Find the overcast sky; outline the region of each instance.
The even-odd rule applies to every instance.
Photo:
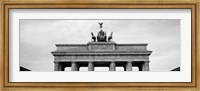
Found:
[[[33,71],[54,71],[54,58],[50,51],[55,51],[56,47],[55,44],[85,44],[91,40],[91,31],[96,35],[100,29],[98,23],[99,22],[103,22],[103,30],[107,32],[107,36],[113,31],[113,40],[117,43],[148,43],[147,49],[154,52],[150,56],[150,71],[168,71],[180,66],[180,20],[175,20],[169,19],[167,20],[20,20],[20,65]]]

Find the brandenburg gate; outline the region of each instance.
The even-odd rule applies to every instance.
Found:
[[[94,68],[97,67],[109,67],[109,71],[116,71],[116,67],[124,67],[124,71],[132,71],[132,67],[138,67],[140,72],[141,71],[149,71],[149,57],[152,52],[147,50],[147,45],[149,44],[117,44],[117,43],[113,41],[112,35],[113,33],[110,34],[107,39],[106,33],[102,29],[102,24],[104,23],[99,23],[101,29],[98,33],[96,38],[93,33],[91,33],[92,37],[92,41],[91,41],[86,44],[56,44],[57,49],[54,51],[52,53],[54,57],[54,63],[55,65],[54,70],[57,71],[64,71],[66,67],[71,67],[71,71],[79,71],[80,66],[81,67],[88,67],[88,71],[95,71]]]

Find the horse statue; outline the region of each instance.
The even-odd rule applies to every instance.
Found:
[[[108,35],[108,42],[111,42],[113,33],[112,31],[109,37]]]
[[[96,42],[96,38],[93,33],[92,31],[91,34],[93,42]]]

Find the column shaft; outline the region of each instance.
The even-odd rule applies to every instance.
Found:
[[[77,63],[76,62],[72,62],[71,65],[71,71],[77,71],[78,70],[77,67]]]
[[[126,67],[126,71],[132,71],[132,62],[127,62]]]
[[[55,62],[54,65],[55,63],[54,67],[54,71],[59,71],[59,62]]]
[[[111,62],[110,64],[109,71],[116,71],[116,67],[115,62]]]
[[[143,67],[143,71],[149,71],[149,62],[144,62]]]
[[[64,71],[65,67],[65,66],[61,61],[59,64],[58,70],[60,71]]]
[[[62,64],[60,62],[59,67],[59,71],[62,71]]]
[[[88,71],[94,71],[94,66],[93,62],[89,62],[88,65]]]

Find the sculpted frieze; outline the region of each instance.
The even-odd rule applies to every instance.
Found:
[[[60,59],[145,59],[143,58],[147,59],[150,57],[147,56],[55,56],[55,59],[59,60]]]
[[[115,46],[111,45],[88,45],[90,46],[90,50],[113,50],[114,48],[113,47]]]

